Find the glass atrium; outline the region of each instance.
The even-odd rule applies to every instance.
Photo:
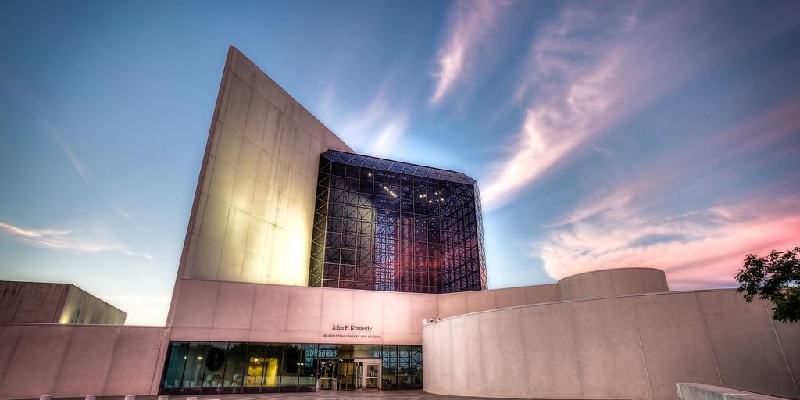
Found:
[[[448,293],[486,289],[486,272],[479,196],[475,180],[461,173],[349,153],[327,151],[321,155],[311,253],[309,285],[355,289],[425,293]]]

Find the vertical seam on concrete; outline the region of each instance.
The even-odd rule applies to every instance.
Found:
[[[635,305],[633,301],[629,301],[630,305],[632,309],[633,313],[634,326],[640,351],[641,357],[642,359],[647,382],[650,395],[650,399],[654,398],[651,381],[644,352],[638,325],[638,320]]]
[[[250,330],[250,335],[252,335],[253,325],[253,319],[255,314],[256,308],[256,290],[258,286],[258,285],[254,284],[252,285],[253,289],[253,293],[251,303],[251,308],[250,315],[251,315],[248,329]],[[250,337],[248,337],[248,342],[250,339]]]
[[[284,321],[283,325],[284,327],[284,331],[288,333],[290,331],[288,323],[289,317],[289,312],[291,309],[291,305],[290,307],[292,295],[291,297],[292,292],[291,290],[287,290],[287,299],[286,308],[284,314]],[[320,320],[321,322],[321,318],[320,316]]]
[[[767,314],[770,325],[774,334],[780,351],[787,369],[790,378],[795,389],[795,393],[800,396],[800,390],[798,390],[797,382],[794,378],[792,371],[787,359],[779,336],[775,327],[775,322],[771,315],[769,307],[766,301],[761,300],[764,305],[764,309]]]
[[[114,368],[114,363],[115,355],[117,347],[117,344],[121,335],[121,328],[118,327],[114,330],[116,331],[114,340],[111,349],[111,356],[109,362],[109,366],[106,370],[102,388],[104,394],[107,393],[107,387],[111,369]]]
[[[530,376],[528,370],[527,348],[525,331],[523,327],[523,320],[522,316],[523,310],[527,309],[527,307],[517,309],[519,321],[518,324],[520,332],[522,343],[522,351],[523,371],[525,375],[526,387],[526,396],[529,397],[531,396],[530,383]]]
[[[78,328],[71,326],[69,332],[64,353],[58,365],[59,365],[53,381],[52,387],[49,388],[49,392],[55,395],[55,391],[57,387],[60,377],[62,373],[65,360],[72,344],[74,330]]]
[[[708,325],[704,314],[698,297],[697,296],[698,294],[695,290],[694,295],[700,315],[703,321],[704,328],[709,344],[714,362],[715,370],[719,378],[720,386],[724,387],[725,386],[719,369],[713,342],[711,338],[710,333],[708,329]]]
[[[579,383],[581,394],[581,398],[586,398],[584,390],[582,369],[580,356],[578,352],[579,351],[579,347],[577,331],[575,325],[574,319],[573,306],[572,302],[568,302],[567,305],[568,307],[570,323],[572,331],[578,371]]]
[[[221,285],[225,282],[215,281],[214,283],[216,287],[215,293],[214,306],[213,310],[212,311],[212,318],[211,323],[209,328],[213,329],[215,327],[216,319],[216,313],[218,306],[219,292],[220,294]]]

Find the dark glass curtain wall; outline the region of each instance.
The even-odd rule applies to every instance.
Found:
[[[309,285],[370,290],[427,293],[446,293],[487,289],[480,204],[476,181],[461,173],[347,153],[328,151],[321,155],[311,255]]]
[[[372,358],[381,360],[382,368],[381,389],[422,388],[422,346],[294,344],[247,343],[237,342],[170,342],[160,388],[160,394],[198,394],[314,391],[320,372],[319,360]]]

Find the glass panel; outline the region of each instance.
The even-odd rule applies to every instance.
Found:
[[[413,377],[413,384],[421,387],[423,380],[423,373],[422,346],[412,346],[411,363],[411,373]]]
[[[282,345],[284,357],[283,362],[279,371],[280,379],[280,387],[294,386],[298,386],[298,373],[300,365],[303,359],[301,345]]]
[[[379,369],[380,365],[376,362],[371,363],[367,363],[366,366],[365,389],[379,389]]]
[[[411,384],[412,382],[410,371],[410,364],[411,346],[398,346],[398,384],[405,387]]]
[[[306,344],[304,345],[299,345],[301,348],[301,363],[298,369],[298,384],[300,390],[314,390],[316,385],[316,376],[314,364],[314,361],[317,356],[317,345]]]
[[[188,353],[184,370],[182,387],[202,387],[204,367],[204,357],[209,348],[208,342],[193,342],[189,344]]]
[[[270,344],[265,346],[265,355],[263,360],[264,372],[264,380],[262,386],[267,387],[276,387],[280,385],[280,371],[284,356],[283,345],[274,345]]]
[[[265,369],[265,352],[266,346],[261,344],[249,344],[247,347],[247,352],[248,362],[244,385],[247,387],[260,387],[264,381]]]
[[[247,345],[244,343],[230,343],[225,364],[224,380],[223,385],[225,387],[241,387],[243,384],[244,376],[248,365],[247,352]]]
[[[383,348],[382,385],[382,389],[389,389],[396,388],[397,384],[397,367],[398,363],[397,354],[397,346],[384,346]]]
[[[203,358],[204,373],[202,387],[222,387],[226,354],[228,343],[226,342],[210,342]]]
[[[177,388],[181,387],[181,382],[185,365],[187,360],[187,355],[189,344],[185,342],[171,342],[168,353],[164,376],[161,387],[164,388]]]

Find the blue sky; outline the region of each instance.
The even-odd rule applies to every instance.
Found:
[[[789,249],[800,243],[800,4],[795,1],[596,2],[290,1],[250,2],[72,2],[8,1],[0,3],[0,236],[0,279],[71,282],[128,312],[128,324],[163,325],[168,308],[202,156],[228,45],[235,45],[357,152],[461,171],[479,180],[483,203],[490,288],[541,284],[587,270],[636,266],[663,268],[673,289],[730,287],[746,253]]]

